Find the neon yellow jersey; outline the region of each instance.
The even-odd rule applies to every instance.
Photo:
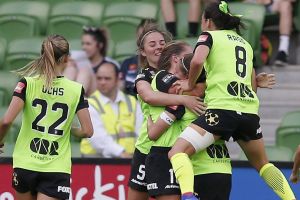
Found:
[[[143,101],[139,94],[137,96],[141,106],[141,108],[143,115],[143,120],[142,125],[140,129],[139,137],[137,139],[135,146],[140,152],[144,154],[148,154],[153,143],[154,142],[150,140],[148,136],[147,129],[147,121],[149,114],[149,105]],[[147,81],[150,85],[152,80],[155,75],[156,71],[156,69],[155,69],[151,67],[144,69],[138,74],[136,79],[135,84],[140,80]]]
[[[36,77],[26,77],[26,90],[21,129],[18,136],[13,154],[13,167],[26,169],[34,171],[45,172],[54,172],[71,173],[71,161],[70,134],[71,124],[80,102],[84,101],[83,96],[83,89],[81,84],[74,82],[62,77],[54,79],[52,87],[49,89],[44,88],[44,80]],[[15,90],[15,92],[20,89],[18,84]]]
[[[175,120],[169,128],[163,133],[161,135],[153,144],[152,146],[167,147],[172,147],[176,141],[181,132],[180,131],[180,124],[178,120]],[[165,111],[165,107],[163,106],[149,106],[149,114],[154,122],[156,122],[159,118],[160,120],[160,114]],[[164,78],[167,82],[168,81],[173,78],[172,77],[170,77],[175,75],[173,75],[163,70],[158,72],[155,76],[152,81],[151,86],[154,91],[159,91],[157,87],[157,81],[161,80],[157,80],[158,76],[158,75],[165,74]]]
[[[230,110],[247,113],[256,114],[258,113],[259,101],[256,94],[252,89],[253,56],[253,51],[249,43],[240,36],[235,31],[229,30],[219,30],[215,31],[210,31],[202,33],[210,34],[212,38],[212,45],[206,61],[204,65],[207,77],[206,82],[207,87],[205,93],[205,102],[209,109],[217,109]],[[206,38],[202,35],[201,35],[198,42]]]
[[[198,152],[190,157],[193,165],[195,175],[214,173],[220,173],[231,174],[232,172],[231,161],[229,155],[229,153],[224,140],[219,140],[204,150]],[[196,119],[197,117],[196,115],[187,109],[184,115],[180,121],[179,119],[179,121],[181,125],[181,131],[182,131]]]

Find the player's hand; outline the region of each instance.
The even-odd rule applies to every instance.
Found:
[[[256,77],[257,87],[263,88],[267,88],[272,89],[276,82],[275,79],[275,75],[273,74],[268,74],[264,72],[263,73],[259,73]]]
[[[203,101],[204,100],[199,97],[191,96],[183,96],[184,100],[184,104],[183,105],[187,108],[194,113],[198,115],[200,115],[204,114],[206,110],[206,106]]]
[[[184,92],[188,92],[192,90],[193,88],[190,87],[188,83],[188,80],[179,80],[177,81],[172,85],[177,87],[177,89],[176,93],[179,94],[183,94]]]
[[[291,176],[290,177],[290,181],[293,183],[297,183],[299,181],[300,177],[298,176],[300,176],[299,172],[300,174],[299,170],[300,172],[300,168],[297,172],[292,172]]]

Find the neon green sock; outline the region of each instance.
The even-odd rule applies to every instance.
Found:
[[[272,164],[270,162],[262,167],[259,173],[260,173],[260,175],[265,181],[274,191],[282,200],[294,200],[296,199],[293,192],[290,187],[286,179],[280,170]]]
[[[178,181],[180,186],[181,192],[183,194],[190,192],[194,193],[194,176],[193,167],[191,162],[187,154],[183,153],[178,153],[173,156],[172,156],[170,160],[176,177]]]

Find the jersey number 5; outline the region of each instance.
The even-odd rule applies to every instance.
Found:
[[[239,46],[236,46],[235,48],[236,64],[236,71],[237,75],[243,78],[246,76],[246,51],[243,47]]]
[[[63,110],[62,111],[62,113],[61,117],[50,126],[49,125],[48,133],[50,134],[59,135],[63,135],[63,130],[57,129],[57,127],[67,119],[68,115],[68,108],[67,104],[57,102],[52,105],[52,111],[56,111],[59,109]],[[36,130],[40,132],[45,132],[45,127],[43,126],[38,125],[38,122],[46,116],[47,108],[48,105],[46,101],[45,100],[36,98],[36,99],[33,100],[32,105],[33,107],[37,107],[39,104],[41,107],[41,111],[40,113],[35,119],[32,123],[32,129]]]

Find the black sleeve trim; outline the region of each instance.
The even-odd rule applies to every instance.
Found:
[[[85,92],[83,86],[82,88],[80,98],[80,99],[77,106],[76,110],[76,114],[79,110],[86,108],[90,107],[89,106],[88,102],[84,97]]]
[[[206,81],[206,75],[204,67],[203,66],[202,71],[196,82],[197,83],[205,83]]]
[[[21,78],[23,79],[20,79],[16,86],[16,88],[14,90],[13,96],[16,96],[20,98],[25,102],[26,98],[26,92],[27,86],[27,82],[25,78]]]
[[[137,91],[136,84],[140,81],[145,81],[149,83],[150,85],[152,81],[152,80],[155,75],[155,71],[154,71],[149,68],[145,68],[147,69],[142,69],[138,74],[135,80],[134,85],[134,92],[137,93]]]
[[[146,69],[142,69],[142,70],[137,76],[135,81],[135,85],[138,81],[142,80],[146,81],[150,83],[151,83],[151,82],[153,78],[151,73],[149,69],[148,68]]]
[[[168,93],[169,88],[170,89],[174,82],[177,82],[175,81],[179,80],[176,76],[166,71],[161,71],[157,74],[156,81],[156,86],[159,91],[166,93]]]
[[[213,40],[211,34],[207,32],[202,32],[199,37],[196,45],[194,49],[194,53],[196,49],[199,45],[204,45],[209,47],[209,49],[211,49],[213,44]]]

